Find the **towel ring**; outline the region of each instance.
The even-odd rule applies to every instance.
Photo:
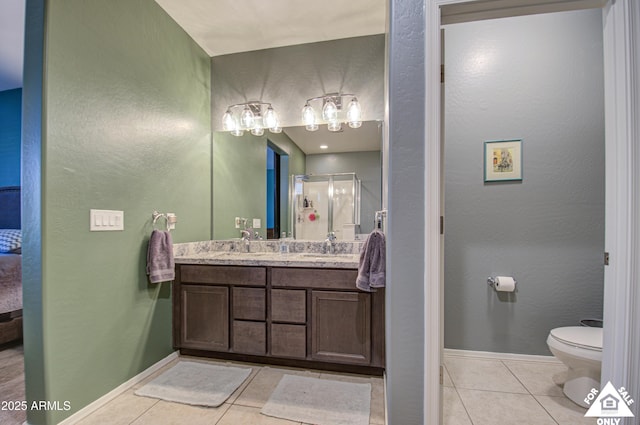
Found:
[[[152,215],[153,222],[152,223],[154,231],[156,229],[156,224],[159,219],[164,218],[166,226],[166,230],[169,231],[175,228],[175,224],[177,221],[176,215],[172,213],[159,213],[158,211],[154,211]]]

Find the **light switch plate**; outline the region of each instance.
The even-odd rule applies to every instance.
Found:
[[[261,219],[257,218],[254,218],[253,221],[253,228],[256,229],[261,228]]]
[[[124,231],[124,212],[117,210],[106,210],[90,209],[90,231]]]

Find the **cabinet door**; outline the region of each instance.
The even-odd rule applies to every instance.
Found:
[[[181,320],[181,347],[188,348],[219,351],[227,351],[229,347],[229,292],[228,287],[221,286],[181,285],[181,292]]]
[[[312,358],[316,360],[348,363],[369,364],[371,359],[371,324],[370,294],[365,293],[325,291],[313,290],[312,295],[312,321],[311,325],[312,341]]]

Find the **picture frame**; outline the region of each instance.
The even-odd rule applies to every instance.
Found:
[[[493,140],[484,142],[484,182],[518,181],[522,181],[523,177],[522,156],[522,139],[513,139],[511,140]]]

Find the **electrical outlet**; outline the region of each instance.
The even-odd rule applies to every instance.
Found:
[[[253,227],[254,229],[258,229],[261,228],[261,219],[257,218],[254,218],[253,221]]]

